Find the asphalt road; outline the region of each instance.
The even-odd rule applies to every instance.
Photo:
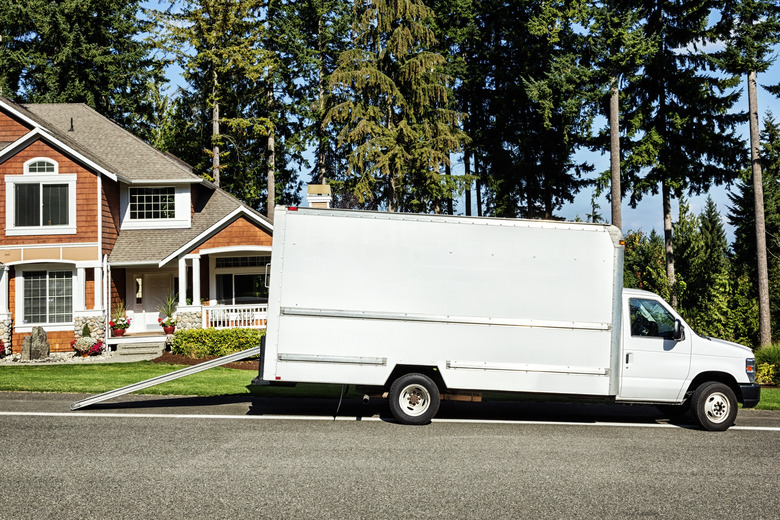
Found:
[[[247,397],[214,399],[129,396],[71,413],[67,405],[82,395],[0,393],[0,519],[88,518],[630,518],[778,518],[780,505],[777,489],[780,431],[780,413],[741,410],[736,427],[718,434],[662,421],[652,408],[591,405],[498,403],[443,403],[439,419],[423,427],[402,426],[388,420],[381,402],[345,401],[336,415],[337,400],[268,399]]]

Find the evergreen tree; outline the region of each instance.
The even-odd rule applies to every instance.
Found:
[[[418,0],[401,0],[394,2],[355,0],[354,47],[341,54],[337,68],[331,76],[329,87],[333,100],[324,122],[337,128],[339,145],[350,149],[348,177],[353,191],[360,200],[380,198],[388,211],[406,210],[430,211],[435,200],[445,191],[439,171],[441,166],[449,163],[449,154],[460,149],[464,137],[458,126],[460,114],[448,108],[449,80],[442,71],[443,57],[430,50],[436,41],[428,23],[432,12]]]
[[[696,49],[708,32],[708,20],[715,6],[714,2],[707,1],[692,3],[661,0],[641,3],[646,13],[645,36],[658,49],[647,60],[639,77],[626,87],[625,93],[634,102],[625,115],[627,138],[622,144],[627,156],[623,164],[631,189],[631,205],[635,206],[645,193],[662,193],[667,274],[670,285],[674,287],[675,277],[672,231],[671,199],[684,193],[699,194],[713,185],[731,181],[743,160],[745,147],[735,132],[735,126],[743,117],[730,111],[738,98],[738,93],[733,91],[736,81],[734,77],[721,77],[708,73],[710,58]],[[676,307],[676,294],[672,292],[670,302]]]
[[[725,233],[717,207],[709,196],[705,207],[700,216],[691,215],[687,202],[681,197],[678,221],[674,227],[674,245],[676,253],[678,308],[687,321],[700,333],[726,339],[732,339],[731,313],[729,295],[732,288],[730,282],[730,264],[728,260],[728,246]]]
[[[653,230],[649,236],[641,231],[629,231],[625,236],[624,277],[624,287],[642,289],[653,292],[667,299],[670,292],[665,266],[663,238]]]
[[[719,54],[719,63],[724,70],[738,74],[745,74],[747,78],[750,132],[750,149],[754,194],[756,246],[759,298],[761,345],[771,344],[771,335],[767,249],[765,238],[765,224],[762,185],[762,169],[760,161],[760,145],[758,121],[757,74],[766,71],[775,58],[770,48],[780,41],[780,5],[771,0],[725,0],[723,4],[717,37],[726,39],[729,44],[723,52]]]
[[[45,0],[0,0],[0,61],[3,65],[0,75],[0,87],[3,95],[21,102],[35,103],[76,102],[85,103],[130,130],[147,137],[148,128],[138,123],[152,117],[148,93],[155,83],[162,83],[162,64],[153,57],[151,44],[144,40],[144,34],[149,28],[147,22],[139,18],[141,0],[67,0],[56,2]]]
[[[776,260],[780,255],[780,183],[780,127],[771,115],[767,115],[764,120],[764,129],[761,135],[762,149],[764,206],[766,241],[768,257],[774,259],[769,265],[768,275],[769,295],[780,294],[780,264]],[[735,239],[732,246],[734,257],[733,262],[737,276],[745,275],[741,280],[748,283],[750,297],[757,301],[758,295],[758,278],[756,256],[754,191],[752,182],[741,181],[737,183],[735,191],[728,196],[732,204],[729,210],[728,220],[735,229]],[[780,301],[776,298],[770,298],[770,309],[771,327],[778,331],[780,326]],[[758,344],[761,338],[755,338],[754,344]]]
[[[609,178],[612,224],[622,228],[622,216],[621,203],[625,188],[622,181],[621,169],[620,130],[620,114],[627,101],[624,94],[621,101],[621,92],[625,85],[637,80],[644,59],[654,53],[653,41],[644,37],[643,27],[645,12],[643,8],[637,8],[636,2],[619,0],[595,1],[590,10],[590,24],[588,34],[588,39],[596,69],[592,76],[593,94],[592,101],[599,106],[607,105],[603,100],[608,97],[608,105],[602,111],[609,123],[593,141],[591,148],[595,150],[609,150],[610,162],[610,170],[600,175],[602,183]]]

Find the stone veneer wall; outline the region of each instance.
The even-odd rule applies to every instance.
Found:
[[[92,337],[100,340],[106,342],[105,318],[101,313],[101,315],[81,316],[76,316],[74,319],[74,332],[77,340],[79,339],[85,323],[89,325]]]
[[[12,353],[12,342],[13,322],[11,318],[7,317],[6,319],[0,320],[0,339],[3,343],[3,347],[0,347],[0,356],[9,355]]]
[[[181,330],[194,329],[198,329],[202,328],[202,311],[195,312],[176,312],[177,322],[176,328]]]

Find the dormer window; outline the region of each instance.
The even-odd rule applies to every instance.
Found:
[[[7,204],[6,209],[7,235],[14,236],[52,234],[74,234],[76,230],[76,175],[59,175],[57,162],[46,158],[35,158],[25,163],[22,175],[6,175]]]
[[[190,228],[191,218],[190,185],[131,185],[123,188],[120,193],[121,214],[122,216],[121,229],[159,229]]]
[[[130,188],[130,220],[171,219],[176,217],[175,206],[175,191],[173,187],[146,187],[142,188]]]

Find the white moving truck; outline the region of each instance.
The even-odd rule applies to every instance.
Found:
[[[392,413],[400,423],[425,424],[435,416],[440,400],[487,391],[502,391],[609,397],[617,402],[658,404],[682,412],[689,408],[705,430],[726,430],[735,420],[738,404],[756,406],[761,388],[754,382],[755,362],[750,348],[697,335],[667,303],[653,293],[622,289],[624,248],[620,231],[613,226],[579,223],[366,212],[304,208],[276,208],[270,279],[268,325],[260,371],[263,379],[270,382],[312,382],[362,386],[387,394]]]

